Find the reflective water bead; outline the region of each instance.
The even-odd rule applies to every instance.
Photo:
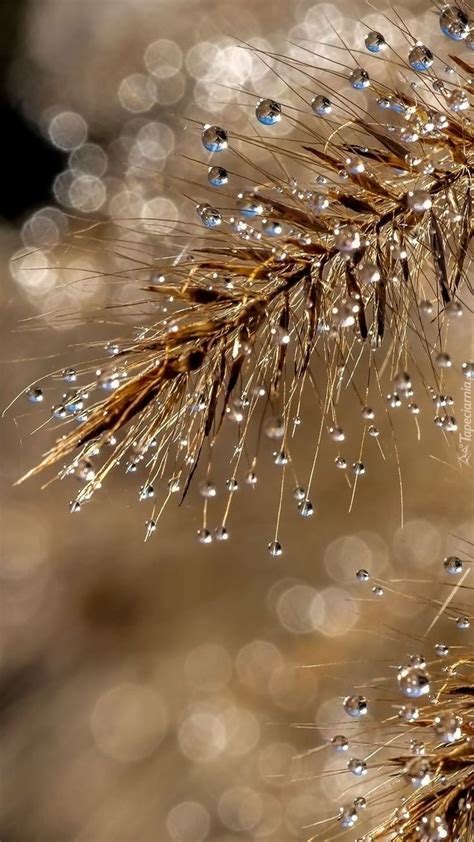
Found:
[[[340,808],[338,820],[342,827],[347,828],[351,828],[357,822],[358,818],[356,810],[352,807],[345,808]]]
[[[353,805],[356,810],[363,809],[365,809],[367,805],[367,801],[365,797],[361,796],[357,796],[354,800]]]
[[[342,429],[339,426],[329,427],[329,434],[332,440],[339,442],[345,440],[345,435]]]
[[[365,165],[362,159],[357,156],[351,155],[344,160],[344,165],[347,172],[354,175],[360,174],[365,171]]]
[[[470,626],[470,621],[468,617],[466,616],[459,616],[456,620],[456,624],[459,629],[464,630],[469,628]]]
[[[281,114],[282,112],[281,105],[277,102],[271,99],[263,99],[256,105],[255,113],[258,121],[264,125],[273,125],[277,123],[281,120]]]
[[[370,80],[367,72],[363,68],[358,67],[352,71],[349,77],[349,80],[352,87],[357,90],[361,90],[367,88],[370,84]]]
[[[363,463],[361,462],[354,462],[352,466],[353,473],[357,476],[360,476],[365,474],[365,467]]]
[[[465,378],[470,379],[474,379],[474,362],[463,362],[461,366],[461,369],[463,374]]]
[[[432,763],[426,758],[422,757],[422,758],[415,757],[406,764],[404,772],[405,778],[412,786],[417,787],[427,785],[431,781],[433,773]]]
[[[205,149],[210,152],[217,152],[226,149],[228,145],[228,136],[226,131],[221,127],[213,125],[205,125],[203,129],[201,137],[202,143]]]
[[[209,228],[214,228],[218,226],[222,223],[222,217],[220,211],[209,204],[203,203],[196,206],[196,210],[204,225]]]
[[[451,415],[446,415],[442,417],[442,429],[448,432],[453,432],[457,431],[458,427],[457,422],[455,417]]]
[[[379,432],[378,428],[373,425],[370,425],[368,429],[368,433],[370,436],[375,438],[379,436]]]
[[[411,378],[408,372],[403,371],[397,373],[394,379],[394,384],[398,391],[409,391],[412,387]]]
[[[306,493],[304,488],[298,486],[298,487],[295,488],[293,492],[293,496],[295,500],[300,501],[304,500],[306,496]]]
[[[81,509],[81,505],[79,501],[77,500],[73,500],[75,501],[71,501],[69,505],[69,509],[70,513],[78,513]]]
[[[470,107],[470,102],[465,91],[461,89],[455,89],[450,92],[446,98],[446,102],[449,109],[454,113],[459,113],[468,110]]]
[[[367,699],[361,695],[353,695],[345,698],[343,702],[343,706],[346,713],[353,718],[358,718],[367,714],[368,708]]]
[[[445,308],[445,312],[451,317],[460,318],[463,314],[463,308],[460,302],[452,300],[452,301],[448,302]]]
[[[147,485],[141,487],[139,491],[139,500],[142,501],[153,498],[154,496],[154,487],[151,485]]]
[[[265,235],[273,237],[282,235],[283,228],[282,225],[279,221],[270,219],[262,219],[262,230]]]
[[[218,166],[213,166],[208,169],[208,183],[215,187],[219,187],[223,186],[228,183],[228,174],[226,169],[222,167]]]
[[[91,482],[95,477],[95,470],[92,463],[90,459],[86,458],[82,458],[77,464],[74,471],[76,477],[81,480],[87,482]]]
[[[51,414],[56,418],[61,420],[65,418],[67,414],[67,411],[64,405],[60,404],[56,404],[58,405],[54,405],[51,409]]]
[[[451,743],[460,739],[462,735],[462,726],[463,722],[461,717],[449,711],[444,711],[435,717],[434,722],[434,730],[437,736],[445,743]]]
[[[439,21],[440,28],[444,35],[455,41],[459,41],[465,39],[470,32],[469,20],[466,14],[456,6],[447,6],[441,13]]]
[[[421,190],[416,190],[412,191],[409,191],[407,195],[407,206],[416,213],[422,213],[430,209],[432,205],[431,195],[427,191]]]
[[[233,477],[226,481],[226,486],[229,491],[229,492],[233,492],[237,491],[239,487],[238,484],[237,480]]]
[[[356,574],[356,578],[358,582],[366,582],[370,579],[370,575],[366,569],[361,568],[357,570]]]
[[[239,193],[237,197],[237,207],[243,216],[250,218],[264,214],[264,205],[260,199],[252,193],[245,192],[243,193]]]
[[[276,557],[280,556],[282,553],[282,546],[280,542],[275,540],[271,541],[268,545],[268,552],[269,552],[271,556]]]
[[[345,458],[341,456],[339,456],[335,458],[335,464],[338,469],[343,470],[347,468],[347,462]]]
[[[382,587],[379,585],[375,585],[372,589],[372,594],[373,592],[374,596],[381,597],[384,595],[384,591]]]
[[[363,760],[356,758],[352,758],[347,762],[347,767],[348,771],[352,772],[354,775],[359,776],[365,775],[367,772],[367,764]]]
[[[27,390],[26,394],[28,399],[31,403],[41,403],[44,399],[44,395],[42,389],[38,387],[32,387]]]
[[[425,754],[425,746],[423,742],[419,740],[415,739],[410,739],[410,749],[412,754],[419,756]]]
[[[212,483],[208,481],[202,481],[199,486],[199,490],[201,495],[205,498],[211,498],[216,497],[217,493],[216,486]]]
[[[279,325],[271,328],[271,332],[273,340],[276,345],[288,345],[290,341],[290,335],[287,329]]]
[[[204,528],[200,528],[197,533],[198,541],[201,543],[206,544],[210,544],[212,541],[212,535],[211,533],[208,529]]]
[[[449,646],[443,643],[437,643],[434,647],[435,654],[439,657],[441,658],[446,657],[449,655]]]
[[[361,233],[359,229],[353,225],[349,224],[335,230],[335,246],[337,250],[343,253],[350,253],[361,248],[362,244]]]
[[[327,195],[323,193],[317,192],[311,192],[310,196],[308,200],[310,206],[313,211],[320,212],[324,211],[328,208],[330,203]]]
[[[452,365],[452,360],[448,353],[441,352],[436,355],[435,360],[436,365],[440,368],[450,368]]]
[[[347,751],[349,746],[349,742],[347,738],[343,735],[336,735],[331,738],[331,745],[334,749],[334,750],[338,752],[342,752]]]
[[[373,53],[377,53],[383,50],[386,46],[386,42],[384,36],[380,32],[373,30],[368,33],[365,39],[365,45],[368,50]]]
[[[412,705],[404,705],[399,709],[398,714],[399,718],[407,722],[412,722],[416,721],[419,717],[419,709]]]
[[[372,263],[368,263],[358,268],[357,275],[360,282],[365,285],[375,284],[379,283],[381,279],[381,275],[379,270],[377,266]]]
[[[180,484],[178,479],[176,478],[170,478],[168,482],[168,489],[170,493],[176,493],[180,491]]]
[[[408,61],[411,68],[416,71],[423,72],[429,70],[433,63],[433,54],[425,45],[417,44],[410,50],[408,57]]]
[[[278,452],[274,452],[273,456],[274,464],[281,466],[287,465],[289,461],[289,457],[285,449]]]
[[[371,407],[365,406],[364,406],[361,411],[362,417],[366,420],[370,420],[374,419],[375,415],[374,411]]]
[[[408,406],[409,411],[413,414],[419,414],[420,410],[418,405],[414,403],[409,403]]]
[[[402,667],[398,673],[397,680],[400,691],[406,696],[412,698],[418,698],[429,693],[430,687],[429,680],[429,675],[423,670],[418,667]]]
[[[220,526],[215,529],[215,537],[217,541],[227,541],[229,538],[229,534],[227,529],[223,526]]]
[[[245,482],[250,485],[255,485],[257,482],[257,478],[258,480],[256,473],[253,471],[249,471],[245,476]]]
[[[279,417],[271,417],[265,422],[264,427],[264,431],[267,436],[271,439],[279,439],[283,437],[285,432],[285,422],[283,418]]]
[[[418,653],[409,656],[409,665],[414,667],[425,668],[426,666],[426,660],[424,656]]]
[[[312,504],[309,499],[305,499],[298,504],[298,511],[301,517],[311,517],[314,513],[314,509]]]
[[[331,113],[332,109],[332,104],[330,100],[326,96],[322,95],[318,95],[313,98],[311,103],[311,107],[315,115],[320,116],[326,116]]]
[[[67,382],[75,382],[77,379],[77,373],[75,369],[71,368],[67,368],[65,369],[64,369],[61,375],[62,379],[66,381]]]
[[[393,394],[388,395],[388,402],[390,407],[392,408],[396,408],[400,407],[402,402],[401,401],[400,397],[397,393],[393,393]]]

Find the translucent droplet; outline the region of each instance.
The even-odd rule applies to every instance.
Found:
[[[459,113],[468,110],[470,107],[470,102],[466,92],[462,89],[454,89],[447,95],[446,100],[447,105],[450,111],[454,113]]]
[[[410,749],[412,754],[419,756],[423,755],[425,752],[425,744],[421,741],[413,738],[410,742]]]
[[[311,517],[314,513],[314,509],[312,503],[307,499],[305,499],[298,504],[298,511],[301,517]]]
[[[363,161],[360,157],[353,155],[349,155],[344,161],[344,165],[347,172],[348,173],[355,175],[363,173],[365,170],[365,165]]]
[[[455,556],[445,557],[443,564],[445,570],[448,574],[453,575],[458,575],[462,572],[463,568],[463,563],[461,559]]]
[[[290,335],[287,329],[279,325],[277,325],[271,329],[271,333],[273,338],[274,343],[278,345],[288,345],[290,341]]]
[[[461,366],[462,372],[465,378],[470,379],[474,379],[474,362],[463,362]]]
[[[466,616],[459,616],[456,620],[456,624],[459,629],[464,630],[469,628],[470,626],[470,621],[468,617]]]
[[[347,738],[343,735],[338,734],[331,738],[331,745],[335,751],[339,752],[343,752],[347,751],[349,746],[349,742]]]
[[[216,497],[217,493],[216,486],[212,483],[208,481],[204,481],[200,483],[199,488],[200,494],[205,498],[212,498]]]
[[[206,544],[210,544],[212,541],[212,535],[211,533],[208,529],[204,528],[200,528],[197,533],[198,541],[201,543]]]
[[[429,675],[422,669],[418,667],[404,667],[399,670],[397,678],[400,691],[406,696],[410,698],[418,698],[429,693],[430,687],[429,680]]]
[[[208,182],[214,187],[220,187],[226,185],[228,182],[228,174],[226,169],[222,167],[218,166],[213,166],[208,169]]]
[[[71,501],[69,505],[69,509],[71,513],[78,513],[81,509],[81,505],[79,501],[75,500]]]
[[[342,827],[346,828],[350,828],[354,826],[358,819],[357,813],[352,806],[345,808],[340,808],[338,820]]]
[[[379,432],[378,428],[373,425],[370,425],[368,429],[368,433],[371,437],[375,437],[375,438],[379,436]]]
[[[281,466],[288,464],[289,460],[288,453],[284,450],[273,453],[274,464]]]
[[[352,758],[347,762],[347,767],[348,771],[352,772],[354,775],[359,776],[365,775],[367,772],[367,764],[363,760],[356,758]]]
[[[332,109],[332,103],[326,96],[322,95],[318,95],[313,98],[311,103],[311,107],[315,115],[320,116],[326,116],[331,113]]]
[[[432,201],[431,196],[426,190],[416,190],[412,191],[409,191],[407,195],[407,206],[416,213],[422,213],[428,210],[432,207]]]
[[[370,31],[365,39],[365,45],[368,50],[373,53],[377,53],[383,50],[386,46],[386,42],[384,36],[380,32],[374,31]]]
[[[75,468],[74,472],[77,477],[81,480],[87,482],[91,482],[95,477],[95,470],[92,463],[90,459],[84,458],[80,459]]]
[[[263,214],[265,209],[261,200],[252,193],[244,192],[246,193],[239,193],[237,197],[237,208],[244,217],[252,218]]]
[[[367,805],[367,801],[365,797],[361,796],[359,796],[354,799],[353,805],[356,810],[363,809],[365,809]]]
[[[202,139],[202,143],[205,149],[210,152],[217,152],[226,149],[228,145],[228,136],[226,131],[220,127],[212,125],[206,125],[203,129],[201,139]]]
[[[196,210],[204,225],[209,228],[214,228],[218,226],[222,223],[222,217],[220,211],[206,203],[196,205]]]
[[[352,466],[353,473],[358,476],[361,476],[365,474],[365,467],[363,463],[361,462],[354,462]]]
[[[433,63],[433,54],[425,45],[415,45],[409,53],[408,60],[410,66],[413,70],[421,72],[429,70]]]
[[[462,734],[462,726],[463,722],[461,717],[449,711],[445,711],[436,716],[434,720],[434,730],[436,735],[445,743],[452,743],[461,738]]]
[[[237,480],[233,477],[226,481],[226,486],[229,491],[230,492],[234,492],[238,490],[239,486]]]
[[[253,471],[249,471],[245,476],[245,482],[250,485],[255,485],[257,482],[257,478],[258,480],[256,473]]]
[[[341,456],[339,456],[335,458],[335,464],[338,469],[343,470],[347,468],[347,462],[345,458]]]
[[[361,90],[367,88],[370,84],[370,80],[367,72],[363,68],[358,67],[352,71],[349,77],[349,80],[352,87],[357,90]]]
[[[28,399],[31,403],[41,403],[44,399],[44,395],[42,389],[38,387],[32,387],[27,390],[26,394]]]
[[[449,646],[443,643],[437,643],[434,647],[435,654],[439,657],[441,658],[446,657],[449,655]]]
[[[366,420],[371,420],[373,419],[375,415],[374,411],[371,407],[365,406],[364,406],[361,411],[362,417]]]
[[[355,225],[349,224],[335,230],[335,246],[337,250],[343,253],[350,253],[361,248],[362,242],[360,230]]]
[[[422,758],[415,757],[406,764],[404,772],[406,781],[415,787],[425,786],[432,780],[433,770],[431,762],[427,758],[421,757]]]
[[[322,212],[328,208],[330,203],[327,195],[323,193],[317,192],[312,192],[308,198],[308,203],[311,209],[312,210],[318,213]]]
[[[458,318],[462,317],[464,311],[462,306],[460,302],[452,300],[446,304],[445,311],[451,318]]]
[[[375,585],[372,589],[372,594],[373,592],[374,596],[381,597],[384,595],[384,591],[382,587],[379,585]]]
[[[151,485],[147,485],[141,487],[139,491],[139,500],[142,501],[153,498],[154,496],[154,487]]]
[[[66,381],[67,382],[75,382],[77,379],[77,373],[75,369],[71,368],[66,368],[68,369],[64,369],[61,375],[62,379]]]
[[[456,6],[447,6],[441,13],[439,21],[440,27],[444,35],[455,41],[459,41],[465,39],[470,32],[469,20],[465,13]]]
[[[372,263],[368,263],[358,268],[358,272],[357,273],[359,281],[363,284],[366,285],[376,284],[380,282],[381,278],[380,272],[377,266]]]
[[[332,440],[339,442],[344,440],[345,439],[345,435],[342,429],[339,426],[329,427],[329,434]]]
[[[275,540],[271,541],[268,545],[268,552],[269,552],[271,556],[276,557],[281,555],[282,553],[282,546],[280,542]]]
[[[442,429],[447,432],[453,432],[457,431],[458,427],[457,422],[455,417],[451,415],[446,415],[442,417],[441,422]]]
[[[227,529],[223,526],[220,526],[215,529],[215,539],[218,541],[227,541],[229,538],[229,534]]]
[[[356,578],[358,582],[366,582],[370,579],[370,575],[366,569],[361,568],[357,570],[356,574]]]
[[[402,402],[401,401],[400,397],[397,393],[393,393],[388,396],[388,402],[390,407],[392,408],[396,408],[400,407]]]
[[[409,411],[413,414],[419,414],[420,410],[418,405],[414,403],[410,403],[408,406]]]
[[[419,717],[419,710],[416,706],[410,705],[404,705],[399,709],[398,714],[399,718],[407,722],[412,722],[416,721]]]
[[[367,714],[368,708],[367,699],[360,695],[352,695],[354,696],[349,696],[344,699],[343,706],[346,713],[353,718],[358,718]]]
[[[436,355],[435,359],[435,363],[438,367],[443,369],[452,367],[452,360],[448,353],[441,352]]]
[[[271,99],[263,99],[256,105],[255,113],[258,121],[264,125],[273,125],[279,122],[281,119],[282,112],[281,105],[277,102]]]
[[[64,405],[60,404],[56,404],[58,405],[54,405],[51,409],[51,414],[56,418],[61,420],[65,418],[67,415],[67,411]]]
[[[420,311],[425,315],[431,315],[433,311],[433,306],[431,302],[432,301],[430,301],[425,300],[420,302]]]
[[[270,219],[262,219],[262,232],[268,236],[273,237],[280,236],[283,230],[282,225],[279,221]]]
[[[408,372],[404,371],[397,373],[394,379],[394,384],[397,390],[404,392],[409,391],[412,387],[411,378]]]
[[[426,660],[424,656],[418,653],[409,656],[409,665],[413,667],[418,667],[424,669],[426,666]]]
[[[283,418],[279,417],[272,417],[266,420],[264,427],[264,431],[267,436],[271,439],[280,439],[284,436],[285,430],[285,423]]]

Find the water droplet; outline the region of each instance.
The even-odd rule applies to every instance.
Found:
[[[78,513],[81,509],[81,505],[79,501],[75,500],[71,501],[69,505],[69,509],[71,513]]]
[[[263,99],[256,105],[255,113],[258,121],[264,125],[274,125],[280,121],[282,112],[281,105],[277,102],[271,99]]]
[[[282,546],[280,542],[275,540],[271,541],[268,545],[268,552],[269,552],[271,556],[276,557],[280,556],[282,553]]]
[[[418,667],[424,669],[426,666],[426,660],[424,656],[418,653],[416,653],[409,656],[409,665],[414,667]]]
[[[468,617],[466,616],[459,616],[456,621],[456,624],[459,629],[464,630],[469,628],[470,626],[470,621]]]
[[[79,460],[75,468],[74,472],[76,477],[81,480],[87,482],[91,482],[95,477],[95,471],[92,463],[90,459],[84,458]]]
[[[393,393],[389,395],[388,396],[388,402],[390,407],[392,408],[396,408],[400,407],[402,402],[401,401],[400,397],[397,393]]]
[[[434,647],[435,654],[439,657],[441,658],[446,657],[449,655],[449,646],[443,643],[437,643]]]
[[[154,487],[151,485],[147,485],[141,487],[139,491],[139,500],[142,501],[153,498],[154,496]]]
[[[222,217],[220,211],[209,204],[204,203],[196,206],[196,210],[204,225],[209,228],[214,228],[218,226],[222,223]]]
[[[205,498],[214,498],[217,494],[217,490],[215,485],[209,481],[202,481],[199,486],[199,490],[201,495]]]
[[[332,103],[326,96],[322,95],[318,95],[313,98],[311,103],[311,107],[313,111],[316,116],[326,116],[331,113],[332,109]]]
[[[371,437],[375,437],[375,438],[379,436],[379,432],[378,428],[373,425],[370,425],[368,429],[368,433]]]
[[[434,722],[434,730],[437,736],[445,743],[452,743],[461,738],[462,734],[462,726],[463,722],[461,717],[449,711],[444,711],[435,717]]]
[[[419,717],[419,709],[412,705],[404,705],[399,709],[398,714],[399,718],[407,722],[412,722],[416,721]]]
[[[201,543],[206,544],[210,544],[212,541],[212,535],[211,533],[208,529],[204,528],[200,528],[197,533],[198,541]]]
[[[358,819],[355,809],[351,806],[346,808],[340,808],[338,820],[342,827],[346,828],[350,828],[354,826]]]
[[[28,399],[31,403],[41,403],[44,399],[44,395],[42,389],[38,387],[32,387],[27,390],[26,394]]]
[[[370,575],[366,569],[361,568],[357,570],[356,574],[356,578],[358,582],[366,582],[370,579]]]
[[[408,57],[408,61],[411,68],[416,71],[423,72],[431,68],[433,61],[433,54],[426,46],[418,44],[413,47],[409,53]]]
[[[419,740],[415,739],[410,739],[410,747],[411,753],[417,756],[421,756],[421,755],[425,754],[425,746],[423,742]]]
[[[372,263],[368,263],[358,268],[357,274],[359,280],[362,284],[367,285],[375,284],[379,283],[381,279],[381,275],[379,270],[377,266]]]
[[[468,110],[470,107],[470,102],[466,92],[461,89],[454,89],[446,96],[446,102],[449,109],[454,113],[459,113]]]
[[[368,50],[373,53],[377,53],[383,50],[386,46],[386,42],[384,36],[380,32],[374,31],[370,31],[365,39],[365,45]]]
[[[348,254],[361,248],[362,244],[362,240],[360,231],[356,226],[349,224],[335,230],[335,246],[337,250],[343,253]]]
[[[441,13],[439,21],[440,28],[444,35],[455,41],[459,41],[464,39],[468,36],[470,29],[469,20],[465,13],[455,6],[447,6]]]
[[[237,208],[244,217],[252,218],[263,214],[265,210],[264,205],[260,199],[251,192],[246,192],[242,193],[239,193],[237,197]]]
[[[422,213],[430,209],[432,205],[431,194],[424,190],[416,190],[412,191],[409,191],[407,195],[407,206],[416,213]]]
[[[234,492],[238,490],[239,486],[237,481],[234,476],[226,481],[226,486],[229,491],[230,492]]]
[[[365,467],[363,463],[361,462],[354,462],[352,466],[353,473],[358,476],[361,476],[365,474]]]
[[[222,167],[218,166],[213,166],[208,169],[208,182],[214,187],[220,187],[226,185],[228,182],[228,174],[226,169]]]
[[[343,706],[346,713],[353,718],[358,718],[367,714],[368,708],[367,699],[360,695],[352,695],[354,696],[349,696],[344,699]]]
[[[451,318],[458,318],[462,317],[464,311],[462,306],[460,302],[453,300],[446,304],[445,311]]]
[[[77,373],[75,369],[71,368],[67,368],[65,369],[64,369],[61,375],[62,379],[66,381],[67,382],[75,382],[77,379]]]
[[[227,133],[223,128],[213,125],[206,125],[203,129],[201,139],[202,139],[202,143],[205,149],[210,152],[217,152],[226,149],[228,145],[228,137]]]
[[[285,430],[285,423],[283,417],[270,417],[266,422],[264,426],[264,431],[267,436],[271,439],[280,439],[284,436]]]
[[[435,363],[438,367],[443,369],[452,367],[452,360],[448,353],[441,352],[436,355],[435,359]]]
[[[381,597],[384,595],[384,591],[382,587],[379,585],[375,585],[372,589],[372,594],[373,592],[374,596]]]
[[[429,681],[429,676],[425,671],[418,667],[403,667],[399,670],[397,678],[400,691],[406,696],[412,698],[418,698],[429,693],[430,688]]]
[[[347,738],[343,735],[336,735],[331,738],[331,744],[335,751],[340,752],[347,751],[349,746],[349,742]]]
[[[293,496],[295,500],[300,501],[304,500],[306,496],[306,493],[304,488],[298,486],[298,487],[295,488],[293,492]]]
[[[223,526],[220,526],[215,529],[215,537],[217,541],[226,541],[230,538],[229,533],[227,529]]]
[[[314,513],[314,509],[312,503],[307,499],[305,499],[298,504],[298,511],[301,517],[311,517]]]
[[[352,772],[356,776],[361,776],[367,774],[367,767],[366,762],[362,760],[357,758],[352,758],[347,762],[347,767],[348,771]]]
[[[58,419],[63,420],[67,416],[67,412],[66,407],[62,404],[58,404],[51,407],[51,412],[52,416]]]
[[[335,458],[335,464],[338,469],[343,470],[347,468],[347,462],[345,458],[341,456],[339,456]]]
[[[424,786],[431,782],[433,772],[432,765],[430,761],[426,758],[422,757],[421,758],[415,757],[406,764],[404,772],[405,778],[412,786],[417,787]]]
[[[362,796],[359,796],[354,799],[353,805],[356,810],[362,809],[366,809],[367,803],[366,798]]]
[[[281,466],[288,464],[289,460],[289,456],[285,450],[281,450],[273,453],[274,464]]]
[[[349,77],[349,80],[352,87],[357,90],[361,90],[367,88],[370,84],[370,80],[367,72],[363,68],[358,67],[352,71]]]
[[[290,341],[290,335],[287,329],[279,325],[271,328],[272,339],[276,345],[288,345]]]
[[[279,221],[270,219],[262,219],[262,230],[264,234],[271,237],[280,236],[283,230],[282,225]]]
[[[339,442],[345,440],[345,435],[342,429],[339,426],[329,427],[329,434],[332,440]]]
[[[365,170],[365,165],[363,161],[360,157],[353,155],[348,155],[344,161],[345,169],[347,173],[355,175],[363,173]]]
[[[463,362],[461,366],[462,372],[465,378],[470,379],[474,379],[474,362]]]
[[[257,482],[257,478],[258,480],[256,473],[253,471],[249,471],[245,476],[245,482],[250,485],[255,485]]]
[[[455,556],[451,556],[444,559],[443,565],[446,572],[451,575],[458,575],[462,572],[463,568],[463,563],[461,559]]]

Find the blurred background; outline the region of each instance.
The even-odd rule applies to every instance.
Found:
[[[286,552],[274,559],[265,550],[274,528],[277,499],[271,458],[261,466],[257,492],[247,487],[237,494],[230,542],[206,546],[195,542],[202,509],[194,492],[182,507],[170,506],[151,540],[143,542],[145,516],[135,485],[117,474],[84,513],[70,517],[71,480],[41,489],[41,478],[15,488],[14,483],[52,442],[56,432],[27,402],[24,389],[37,378],[91,356],[87,345],[133,331],[137,285],[116,281],[123,245],[102,232],[97,242],[54,249],[90,218],[129,222],[127,256],[137,221],[151,234],[150,254],[158,253],[177,220],[188,217],[189,203],[175,178],[196,179],[199,120],[246,127],[240,91],[277,96],[281,84],[257,55],[241,49],[238,42],[288,55],[294,42],[322,40],[329,31],[326,14],[344,37],[360,40],[350,0],[335,5],[281,0],[5,0],[0,6],[3,166],[0,202],[2,408],[20,395],[1,422],[2,452],[0,674],[1,842],[215,842],[308,839],[306,826],[338,811],[348,785],[340,758],[324,745],[334,733],[357,734],[358,722],[347,727],[340,701],[346,694],[398,660],[397,652],[430,621],[419,600],[378,598],[356,587],[354,573],[361,566],[380,578],[435,579],[448,552],[464,553],[470,528],[472,485],[430,420],[419,443],[412,419],[396,420],[405,495],[405,524],[400,524],[399,487],[393,454],[384,463],[374,449],[352,513],[347,515],[347,488],[328,458],[317,479],[317,516],[303,523],[291,505],[284,507],[281,532]],[[407,23],[423,27],[432,10],[399,7]],[[466,347],[470,326],[457,327],[453,354]],[[305,437],[300,435],[299,456],[305,458]],[[455,379],[452,387],[459,400],[462,384]],[[452,635],[452,623],[435,633]],[[104,315],[111,301],[121,307]],[[350,782],[351,799],[360,791]]]

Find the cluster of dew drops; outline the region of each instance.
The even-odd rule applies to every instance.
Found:
[[[267,206],[252,192],[238,193],[237,202],[240,218],[232,217],[228,220],[234,232],[245,240],[261,239],[262,234],[276,238],[284,231],[281,221],[266,218]],[[71,367],[62,372],[61,379],[71,387],[51,409],[52,419],[61,420],[73,417],[79,423],[86,421],[88,391],[75,386],[79,374]],[[464,12],[454,6],[446,6],[440,13],[439,22],[442,33],[454,41],[462,41],[470,49],[474,49],[474,30]],[[401,371],[394,377],[393,390],[387,397],[388,407],[395,409],[405,404],[413,416],[421,412],[418,404],[413,401],[414,392],[409,372]],[[452,412],[453,398],[446,394],[437,394],[431,390],[436,412],[434,423],[445,432],[457,431],[457,421]],[[348,257],[362,245],[362,235],[355,225],[347,224],[334,231],[335,245],[342,256]],[[119,388],[128,375],[125,367],[110,365],[96,371],[96,387],[109,392]],[[201,137],[203,148],[210,153],[218,153],[228,148],[228,133],[224,128],[213,125],[204,125]],[[267,128],[273,126],[282,120],[282,105],[271,99],[260,99],[255,108],[256,119]],[[457,114],[470,106],[465,92],[456,88],[448,89],[442,80],[435,79],[432,86],[439,94],[445,94],[447,107]],[[435,57],[426,46],[417,42],[408,53],[408,65],[418,74],[431,70]],[[446,118],[441,114],[430,117],[423,127],[410,125],[411,116],[407,114],[408,128],[401,130],[401,139],[407,142],[419,140],[419,132],[426,134],[441,128]],[[97,455],[92,448],[87,457],[77,460],[67,472],[76,476],[81,482],[94,483],[95,471],[91,456]],[[223,223],[222,213],[209,203],[197,205],[197,212],[204,225],[212,230]],[[358,303],[334,308],[335,329],[349,327],[355,323]],[[416,213],[423,213],[431,208],[431,198],[428,192],[414,189],[407,196],[408,205]],[[329,199],[324,192],[307,191],[303,194],[295,187],[298,197],[306,199],[314,211],[323,213],[329,207]],[[313,516],[314,508],[303,487],[297,486],[293,492],[299,514],[304,518]],[[358,279],[364,285],[376,285],[380,280],[380,272],[375,264],[366,263],[358,268]],[[229,183],[229,174],[223,166],[213,165],[208,168],[208,184],[217,189]],[[327,96],[318,93],[311,101],[312,113],[318,117],[326,117],[332,112],[333,104]],[[214,539],[224,541],[230,536],[223,524],[211,532],[206,526],[198,530],[198,541],[208,545]],[[365,46],[371,54],[381,53],[388,45],[381,32],[370,31],[365,38]],[[354,90],[364,90],[370,86],[369,74],[358,66],[349,73],[349,82]],[[357,460],[352,462],[339,453],[334,460],[336,468],[343,471],[351,467],[356,478],[365,474],[365,464]],[[265,432],[269,438],[276,441],[285,435],[285,419],[273,418],[266,423]],[[363,406],[361,412],[369,435],[376,439],[380,433],[374,422],[375,412],[370,406]],[[377,99],[379,107],[401,113],[406,106],[395,97]],[[45,395],[41,386],[33,385],[25,392],[29,401],[35,404],[43,403]],[[126,472],[135,472],[144,456],[143,447],[137,444],[136,453],[126,464]],[[345,162],[346,172],[363,172],[365,163],[359,158],[351,155]],[[451,357],[445,351],[435,354],[434,363],[440,369],[449,369],[452,365]],[[217,496],[217,488],[210,480],[200,484],[200,493],[206,500]],[[462,304],[452,300],[445,307],[450,319],[463,316]],[[338,444],[345,441],[345,432],[335,424],[328,429],[329,437]],[[139,500],[151,500],[156,494],[152,484],[144,484],[139,491]],[[242,397],[229,409],[235,421],[241,419],[245,401]],[[292,337],[278,327],[273,329],[275,342],[286,345]],[[474,380],[474,362],[465,361],[460,368],[466,379]],[[283,545],[276,539],[267,544],[271,556],[281,556]],[[274,453],[274,464],[287,465],[289,455],[282,450]],[[429,316],[434,312],[432,302],[425,300],[419,304],[421,314]],[[248,486],[256,486],[257,474],[251,468],[243,479]],[[240,488],[236,476],[226,481],[227,492],[232,493]],[[114,357],[121,351],[117,343],[108,343],[105,350],[108,355]],[[173,476],[167,485],[170,493],[179,491],[179,483]],[[399,243],[393,242],[394,256],[406,257]],[[71,513],[80,511],[80,502],[74,499],[70,504]],[[146,523],[147,535],[155,529],[156,523],[150,519]],[[261,231],[251,226],[248,221],[259,217]],[[117,442],[112,435],[108,443],[112,448]],[[284,252],[274,248],[275,255],[285,257]],[[318,175],[319,184],[324,185],[327,179]],[[423,172],[429,173],[429,163],[425,162]],[[449,75],[453,70],[446,66],[445,73]]]
[[[419,700],[437,705],[436,695],[432,695],[430,668],[424,655],[416,653],[408,656],[405,662],[398,667],[396,677],[397,692],[404,702],[398,706],[397,715],[400,722],[416,725],[420,717]],[[417,739],[410,739],[410,755],[402,770],[403,779],[413,790],[425,786],[431,782],[436,773],[436,766],[426,749],[425,741]],[[444,709],[434,717],[427,739],[431,738],[438,743],[453,745],[465,736],[467,723],[458,713]],[[344,769],[359,778],[367,774],[370,766],[365,759],[351,755],[349,738],[339,733],[330,738],[329,745],[336,753],[350,755]],[[364,796],[358,796],[349,804],[340,807],[337,819],[342,828],[352,828],[358,822],[360,811],[366,808],[368,801]],[[345,714],[353,720],[361,719],[369,713],[369,700],[364,695],[351,694],[343,699],[342,706]],[[428,835],[422,837],[430,842],[448,837],[448,829],[441,816],[434,814],[425,818],[425,830]],[[456,556],[449,556],[443,560],[443,571],[450,579],[460,577],[466,567],[464,561]],[[450,656],[450,646],[444,642],[438,642],[433,645],[435,663],[441,663]],[[362,585],[371,585],[371,576],[367,570],[360,568],[355,575],[357,582]],[[402,804],[397,811],[401,833],[403,823],[410,817],[402,798]],[[455,619],[456,627],[461,630],[470,629],[470,618],[463,615]],[[378,597],[383,596],[383,586],[379,583],[372,586],[372,593]],[[449,662],[443,671],[452,673],[453,667]]]

